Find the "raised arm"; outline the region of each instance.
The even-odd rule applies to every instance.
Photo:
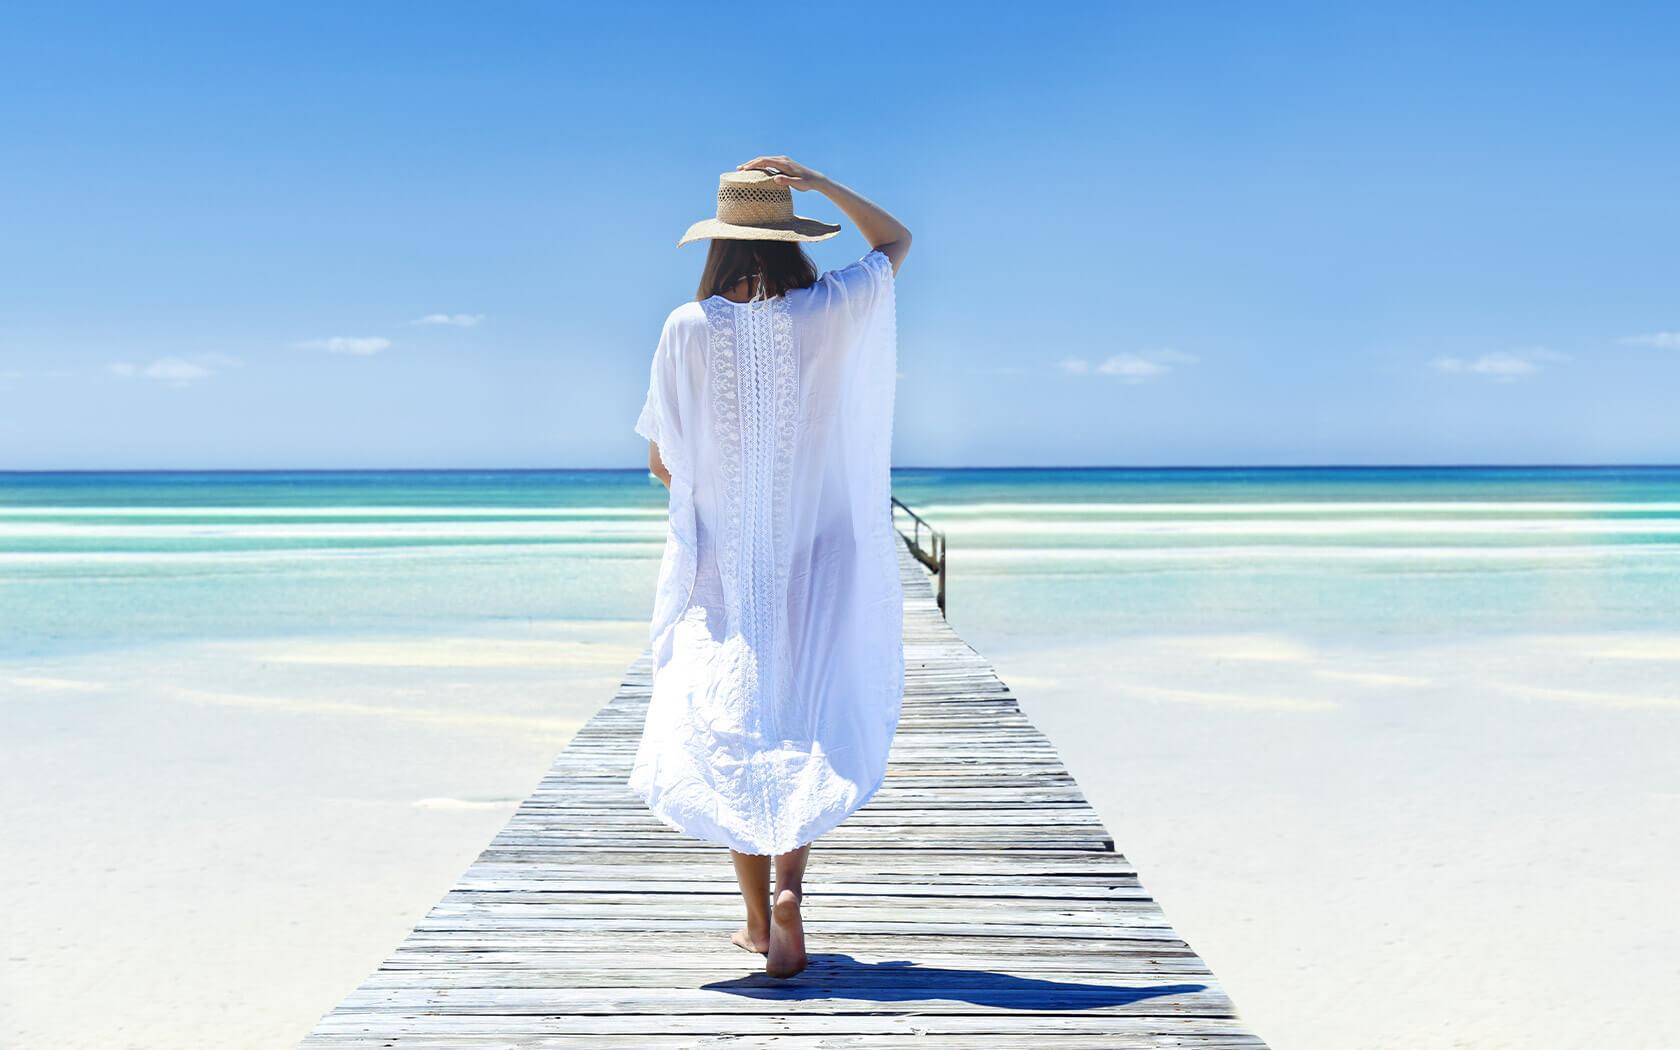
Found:
[[[855,224],[873,249],[881,250],[888,258],[896,274],[911,245],[911,232],[897,219],[884,209],[847,187],[808,167],[792,161],[787,156],[761,156],[738,166],[738,170],[758,169],[772,172],[777,183],[801,191],[816,190],[831,199]]]

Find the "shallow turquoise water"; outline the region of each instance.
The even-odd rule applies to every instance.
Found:
[[[993,641],[1087,640],[1115,633],[1274,630],[1371,638],[1512,631],[1665,629],[1680,626],[1680,468],[1171,469],[909,470],[895,472],[895,492],[949,534],[952,621]],[[642,471],[0,474],[0,656],[27,656],[187,639],[302,633],[432,630],[528,619],[639,619],[648,614],[662,538],[664,489]]]

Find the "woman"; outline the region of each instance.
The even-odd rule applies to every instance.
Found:
[[[807,965],[800,908],[810,843],[869,800],[882,783],[903,693],[902,599],[890,509],[890,438],[896,372],[895,275],[910,246],[910,232],[886,211],[820,173],[783,157],[759,157],[720,177],[716,218],[696,222],[679,242],[711,240],[696,299],[671,311],[654,352],[648,394],[635,430],[650,441],[649,468],[669,489],[667,534],[651,628],[652,696],[629,784],[665,823],[691,836],[729,846],[748,915],[732,942],[767,956],[766,973],[788,978]],[[816,191],[833,200],[872,246],[858,262],[820,275],[799,243],[833,237],[841,227],[793,214],[791,190]],[[771,900],[771,857],[777,873]]]

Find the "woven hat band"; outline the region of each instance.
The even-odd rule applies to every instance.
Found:
[[[717,196],[717,218],[722,222],[741,225],[754,225],[791,221],[794,217],[791,193],[787,188],[770,183],[744,184],[720,183]]]
[[[775,176],[759,169],[724,172],[720,177],[715,218],[703,219],[691,225],[678,242],[679,246],[699,239],[756,240],[795,242],[824,240],[834,236],[842,229],[839,225],[795,214],[790,188],[775,183]]]

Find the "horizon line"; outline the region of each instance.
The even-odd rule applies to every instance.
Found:
[[[1680,469],[1680,463],[1660,462],[1522,463],[1424,462],[1418,463],[1185,464],[1169,465],[1105,464],[1009,465],[893,465],[890,471],[1126,471],[1130,472],[1201,471],[1277,471],[1300,470],[1337,471],[1374,470],[1529,470]],[[17,476],[63,474],[468,474],[476,473],[531,474],[567,473],[649,474],[646,467],[389,467],[157,467],[0,468],[0,476]]]

